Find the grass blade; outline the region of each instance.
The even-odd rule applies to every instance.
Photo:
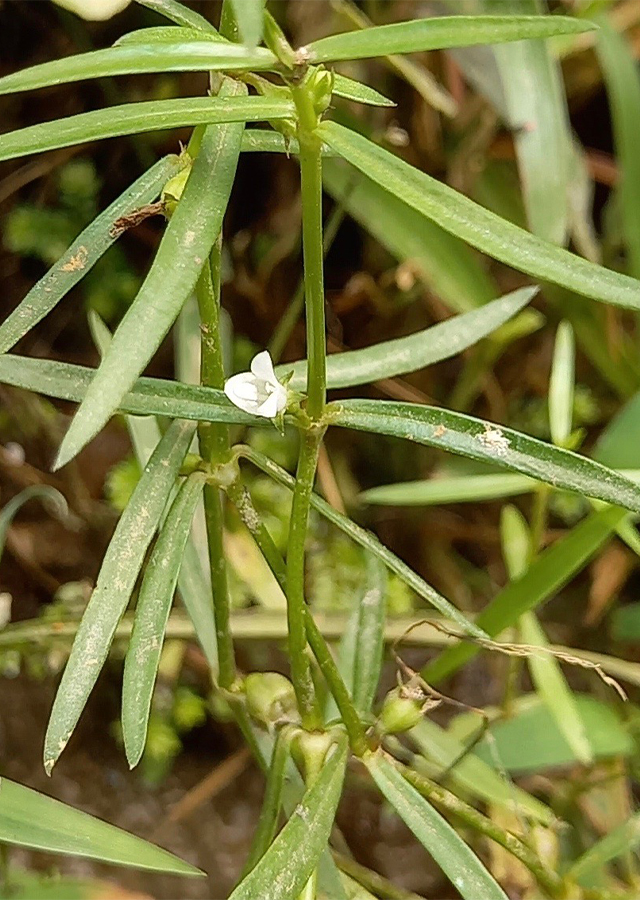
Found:
[[[32,499],[38,499],[50,505],[58,518],[63,519],[68,513],[68,507],[65,497],[56,489],[48,485],[39,485],[35,484],[24,489],[5,504],[0,511],[0,558],[3,553],[8,530],[14,517],[23,505]]]
[[[341,794],[347,759],[346,741],[334,746],[313,786],[307,790],[291,816],[267,852],[233,892],[228,900],[293,900],[299,895],[315,868],[328,840]]]
[[[419,19],[374,27],[364,30],[333,35],[318,40],[307,45],[313,63],[367,58],[481,44],[514,41],[531,38],[545,38],[560,34],[575,34],[592,30],[596,27],[590,22],[558,16],[445,16],[426,19]]]
[[[636,813],[598,841],[575,862],[567,874],[569,878],[574,880],[584,887],[590,887],[610,861],[624,854],[634,852],[640,843],[640,813]]]
[[[506,900],[506,896],[500,887],[470,848],[449,824],[403,777],[400,771],[382,754],[372,754],[363,761],[380,791],[449,879],[465,900]]]
[[[477,637],[486,637],[486,634],[467,618],[391,551],[379,542],[376,537],[336,510],[329,504],[316,494],[312,492],[310,501],[313,508],[362,547],[377,557],[394,573],[420,596],[447,618],[458,623],[465,633]],[[242,450],[242,456],[247,459],[279,483],[293,489],[295,485],[295,479],[268,457],[252,448],[244,446]]]
[[[232,98],[190,98],[140,102],[105,108],[23,128],[0,136],[0,161],[106,138],[151,131],[203,124],[207,125],[251,121],[264,121],[294,116],[293,105],[287,99],[240,96]]]
[[[398,260],[407,262],[420,279],[455,311],[465,312],[489,302],[497,296],[498,290],[477,258],[463,242],[422,215],[404,201],[403,193],[393,194],[361,172],[356,172],[342,160],[325,157],[323,161],[323,182],[326,190],[347,210],[349,214]]]
[[[71,854],[114,864],[189,876],[202,876],[203,872],[163,849],[63,803],[5,778],[0,778],[0,842],[56,853]]]
[[[575,373],[575,344],[572,326],[564,320],[558,327],[554,349],[553,361],[549,385],[549,422],[552,441],[558,446],[564,446],[571,435],[573,416]]]
[[[640,78],[634,53],[627,39],[613,28],[606,15],[598,16],[599,31],[596,46],[596,52],[602,71],[610,105],[616,156],[619,172],[618,190],[622,214],[624,238],[627,252],[627,269],[632,276],[640,279],[640,219],[637,212],[640,207],[640,160],[637,150],[637,131],[640,112]]]
[[[548,243],[481,207],[444,184],[419,171],[369,140],[334,122],[323,122],[318,129],[319,136],[350,163],[384,188],[395,194],[427,218],[491,256],[538,279],[550,281],[591,298],[631,309],[640,309],[640,285],[636,280],[589,262],[563,249]]]
[[[69,740],[107,656],[118,623],[127,606],[146,553],[160,520],[177,474],[194,432],[194,425],[178,421],[173,423],[163,437],[148,463],[117,526],[103,561],[96,585],[79,627],[70,656],[56,695],[45,739],[44,766],[49,774]]]
[[[592,514],[563,538],[539,555],[529,567],[523,576],[509,583],[478,616],[476,623],[492,637],[497,637],[507,628],[515,624],[523,613],[540,606],[549,599],[576,574],[609,538],[626,515],[624,511],[616,508],[607,508]],[[447,649],[423,669],[422,674],[429,683],[435,683],[456,671],[479,652],[481,647],[461,643]]]
[[[186,165],[186,159],[172,154],[160,160],[137,180],[84,230],[55,264],[31,289],[19,305],[5,320],[0,327],[0,353],[6,353],[32,328],[52,310],[56,305],[84,276],[117,239],[119,233],[113,230],[114,222],[151,201],[158,196],[166,182]]]
[[[445,477],[437,477],[427,480],[384,485],[370,489],[361,493],[358,498],[363,502],[377,505],[416,506],[427,506],[452,503],[463,503],[497,499],[530,492],[536,489],[537,481],[524,475],[508,473],[509,474]]]
[[[119,325],[111,344],[61,445],[56,463],[56,469],[67,463],[97,434],[117,408],[159,346],[194,287],[203,265],[220,230],[235,175],[243,124],[228,124],[207,129],[182,196],[170,220],[151,268],[136,298]],[[228,80],[223,86],[223,103],[228,96],[247,89]]]
[[[329,355],[327,359],[327,388],[338,388],[358,385],[415,371],[460,353],[494,331],[521,310],[537,294],[537,287],[521,288],[480,308],[442,322],[411,335],[379,343],[363,349]],[[306,390],[306,360],[296,363],[279,366],[276,371],[282,374],[293,371],[293,377],[289,385],[296,390]]]
[[[571,490],[640,512],[640,487],[618,473],[587,458],[512,430],[462,414],[424,405],[391,401],[348,399],[332,406],[335,411],[331,420],[332,425],[393,436],[442,449],[484,462],[493,463],[550,484]]]
[[[270,51],[264,48],[249,50],[244,46],[216,40],[205,40],[201,34],[198,40],[185,39],[175,44],[160,42],[140,43],[136,41],[128,41],[113,47],[65,57],[37,65],[0,78],[0,95],[70,83],[86,79],[161,72],[200,71],[259,71],[273,69],[277,60]]]
[[[122,723],[125,752],[131,769],[139,762],[145,747],[150,709],[167,622],[178,578],[185,546],[189,537],[193,516],[204,486],[204,477],[196,474],[187,479],[178,492],[168,513],[146,568],[138,600],[131,639],[125,660],[122,696]]]

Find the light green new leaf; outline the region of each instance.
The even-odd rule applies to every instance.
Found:
[[[145,747],[151,703],[168,618],[186,544],[189,537],[193,516],[204,485],[204,476],[195,473],[187,479],[178,492],[166,517],[146,568],[139,595],[131,638],[125,660],[122,695],[122,723],[125,752],[131,769],[139,762]]]
[[[269,420],[258,419],[243,412],[230,403],[222,391],[211,388],[186,385],[166,380],[143,377],[137,380],[131,392],[123,396],[118,410],[129,414],[146,416],[151,415],[235,424],[269,425]],[[79,402],[86,396],[96,370],[76,365],[47,360],[7,354],[0,356],[0,382],[64,400]]]
[[[63,441],[56,462],[57,469],[71,459],[97,434],[117,408],[159,346],[194,287],[203,265],[220,230],[235,175],[243,124],[227,125],[207,128],[182,196],[170,220],[151,268],[137,296],[118,327],[111,344]],[[224,98],[247,89],[243,86],[227,80],[221,89]]]
[[[640,282],[587,261],[563,249],[548,243],[499,217],[361,136],[335,122],[323,122],[318,129],[318,136],[353,165],[385,189],[395,194],[427,218],[491,256],[538,279],[550,281],[591,298],[631,309],[640,309]]]
[[[240,37],[243,43],[250,48],[255,48],[262,38],[263,24],[263,13],[265,0],[231,0],[231,5],[237,25]]]
[[[334,77],[333,94],[340,97],[367,105],[387,107],[395,107],[396,103],[369,86],[360,82],[334,72]]]
[[[329,504],[316,494],[312,492],[310,503],[316,510],[366,550],[376,556],[393,572],[414,591],[447,618],[459,624],[465,633],[480,638],[487,637],[486,633],[482,631],[391,551],[379,542],[376,537],[336,510]],[[295,479],[268,457],[249,447],[242,447],[242,456],[253,463],[277,482],[293,489],[295,485]]]
[[[57,304],[84,276],[117,239],[119,232],[113,227],[116,221],[156,198],[168,180],[180,171],[186,164],[186,158],[170,155],[158,161],[97,217],[84,230],[54,265],[31,289],[19,305],[0,325],[0,353],[6,353],[33,327],[53,309]]]
[[[196,29],[205,32],[217,34],[215,27],[205,18],[198,13],[182,4],[176,0],[135,0],[138,4],[153,10],[181,26]]]
[[[539,555],[529,567],[523,576],[509,583],[478,616],[476,623],[493,637],[497,637],[507,628],[515,624],[523,613],[539,607],[561,589],[587,562],[609,538],[626,515],[622,509],[606,508],[592,514],[556,543]],[[424,668],[421,673],[428,683],[435,683],[456,671],[479,652],[480,647],[462,642],[455,646],[448,648]]]
[[[177,474],[194,432],[193,424],[176,421],[168,429],[149,461],[118,524],[103,560],[96,585],[77,632],[71,653],[56,695],[45,739],[44,759],[45,769],[49,773],[68,742],[106,659],[115,631],[128,603],[149,545],[157,528]]]
[[[355,171],[342,160],[323,158],[323,182],[326,190],[347,210],[349,214],[395,257],[406,265],[456,312],[465,312],[489,302],[496,297],[498,291],[478,259],[463,242],[422,215],[404,201],[403,193],[394,194],[386,190],[384,185],[368,178],[365,173]],[[260,149],[266,148],[265,141],[261,140]],[[293,144],[290,152],[297,152]],[[247,135],[255,135],[252,129]]]
[[[393,436],[438,448],[484,462],[488,462],[532,477],[544,482],[640,512],[640,487],[618,473],[587,458],[509,429],[462,414],[424,405],[391,401],[350,399],[329,406],[335,411],[331,418],[331,425]]]
[[[521,288],[480,308],[452,318],[408,336],[382,342],[363,349],[328,355],[326,366],[327,387],[331,389],[363,384],[412,372],[456,355],[490,334],[521,310],[537,293],[537,287]],[[290,386],[297,390],[306,390],[306,360],[297,363],[281,365],[275,370],[282,375],[293,370]]]
[[[585,887],[590,887],[610,861],[628,853],[633,853],[640,843],[640,813],[636,813],[599,840],[576,861],[567,874],[568,878]]]
[[[367,577],[366,590],[358,605],[358,623],[354,651],[352,680],[352,696],[356,709],[361,716],[369,715],[376,696],[383,658],[384,640],[384,631],[386,615],[387,573],[381,561],[375,556],[367,555]]]
[[[572,431],[574,396],[575,374],[575,344],[572,327],[569,322],[563,320],[558,327],[554,349],[553,361],[549,385],[549,421],[552,440],[555,445],[564,446]]]
[[[272,843],[276,833],[282,806],[287,776],[287,768],[291,766],[290,753],[290,747],[291,735],[286,728],[280,728],[276,732],[266,778],[266,785],[260,815],[252,841],[251,848],[243,869],[243,874],[250,872],[264,855]]]
[[[199,40],[187,39],[174,44],[154,41],[144,44],[134,41],[125,42],[113,47],[58,59],[37,65],[0,78],[0,95],[103,77],[163,72],[198,71],[261,71],[275,68],[276,58],[270,51],[264,48],[248,49],[241,45],[215,40],[205,39],[201,34]]]
[[[0,511],[0,558],[3,554],[7,533],[13,519],[21,507],[31,499],[38,499],[52,506],[57,517],[61,519],[67,515],[68,509],[65,497],[56,489],[48,485],[31,485],[23,490],[4,505]]]
[[[198,876],[205,875],[202,871],[160,848],[103,821],[38,792],[4,778],[0,778],[0,843],[7,843],[49,852],[75,855],[114,864],[181,875]]]
[[[614,136],[614,143],[619,174],[617,189],[622,215],[624,237],[627,253],[627,266],[629,273],[640,279],[640,219],[638,212],[640,205],[640,157],[638,153],[638,122],[640,115],[640,76],[633,49],[626,38],[615,30],[606,14],[598,17],[599,29],[596,50],[602,71],[610,105]]]
[[[427,506],[451,503],[463,503],[497,499],[530,492],[536,489],[537,482],[527,476],[511,473],[488,475],[444,477],[435,477],[428,480],[397,483],[375,487],[361,493],[358,498],[366,503],[378,505],[416,506]]]
[[[534,38],[545,38],[560,34],[575,34],[592,30],[596,27],[591,23],[561,16],[445,16],[426,19],[419,19],[368,28],[364,30],[332,35],[310,43],[307,48],[313,63],[366,58],[431,50]]]
[[[506,895],[478,858],[452,827],[403,777],[400,771],[382,754],[373,754],[363,760],[372,777],[382,794],[447,876],[460,894],[466,900],[506,900]]]
[[[341,794],[347,759],[346,741],[333,747],[316,781],[305,793],[282,830],[266,853],[232,893],[228,900],[296,900],[316,866],[328,840]]]
[[[293,104],[282,97],[267,98],[255,96],[241,96],[232,98],[206,97],[148,101],[105,108],[23,128],[0,136],[0,161],[106,138],[178,127],[291,118],[294,114]]]
[[[409,736],[425,759],[437,765],[447,772],[447,777],[462,789],[487,802],[501,805],[546,824],[552,824],[554,817],[551,809],[533,796],[502,777],[494,768],[471,752],[465,744],[426,716],[409,732]]]

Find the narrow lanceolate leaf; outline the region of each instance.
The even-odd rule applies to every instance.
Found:
[[[363,717],[369,714],[376,696],[383,658],[384,632],[386,613],[387,574],[380,560],[375,556],[367,555],[367,579],[366,590],[359,603],[358,610],[358,624],[354,652],[352,686],[352,694],[355,707]]]
[[[447,821],[406,781],[393,763],[380,753],[370,755],[364,762],[379,790],[431,856],[465,900],[506,900],[506,895],[478,858]]]
[[[236,170],[243,124],[212,127],[206,131],[183,194],[169,223],[151,268],[136,298],[123,319],[60,448],[56,467],[62,466],[76,455],[98,432],[107,422],[159,346],[194,287],[203,265],[220,230]],[[223,86],[223,103],[228,96],[247,90],[244,86],[229,80]]]
[[[0,353],[6,353],[33,327],[56,306],[59,301],[78,283],[115,241],[122,232],[114,223],[156,198],[167,181],[181,170],[186,163],[186,159],[171,154],[160,160],[135,182],[84,230],[55,264],[34,286],[19,305],[5,320],[0,327]]]
[[[122,398],[117,410],[134,415],[151,415],[235,424],[269,425],[269,420],[258,419],[243,412],[230,403],[222,391],[211,388],[178,384],[170,381],[143,377],[137,380],[132,390]],[[48,360],[30,358],[7,354],[0,357],[0,382],[64,400],[79,402],[85,397],[96,371],[89,368]]]
[[[435,447],[481,461],[493,463],[558,487],[572,490],[640,513],[640,487],[618,473],[587,458],[501,426],[458,413],[423,405],[390,401],[350,399],[332,405],[333,415],[331,421],[333,425],[393,436]]]
[[[106,138],[186,126],[291,118],[294,114],[293,105],[287,99],[240,96],[232,98],[192,98],[139,102],[101,109],[31,126],[0,136],[0,161]]]
[[[176,0],[135,0],[138,4],[153,10],[179,25],[188,28],[193,28],[205,32],[217,34],[215,27],[203,16],[191,9]]]
[[[45,740],[44,759],[45,769],[49,773],[68,742],[107,656],[118,623],[128,603],[148,547],[156,530],[176,476],[194,432],[194,425],[178,421],[171,425],[151,457],[117,526],[103,561],[96,585],[77,632],[73,647],[55,699]]]
[[[537,482],[527,476],[511,473],[488,475],[448,477],[436,477],[426,480],[384,485],[362,492],[358,498],[364,502],[379,505],[416,506],[426,506],[450,503],[465,503],[502,498],[530,492],[536,489]]]
[[[56,800],[5,778],[0,778],[0,843],[7,843],[43,851],[85,857],[113,864],[182,875],[196,876],[205,875],[202,871],[164,850],[118,828]]]
[[[52,506],[58,518],[64,518],[69,511],[65,497],[56,489],[48,485],[31,485],[23,490],[4,505],[0,511],[0,558],[3,552],[7,533],[14,517],[23,505],[32,499],[38,499]]]
[[[204,476],[195,473],[185,481],[172,504],[162,527],[145,572],[138,600],[131,639],[125,660],[122,697],[122,723],[125,751],[130,767],[137,765],[144,751],[151,703],[167,622],[194,513],[204,485]]]
[[[333,35],[312,42],[307,48],[311,55],[311,61],[315,63],[399,54],[532,38],[546,38],[559,34],[575,34],[595,29],[592,23],[566,17],[554,16],[445,16],[426,19],[420,19],[369,28],[365,30]]]
[[[440,767],[442,771],[447,773],[447,778],[459,787],[484,801],[515,809],[521,814],[547,824],[552,824],[554,816],[550,808],[533,796],[507,780],[490,765],[472,752],[469,747],[429,718],[425,716],[409,733],[409,737],[428,761]]]
[[[640,813],[636,813],[597,842],[576,861],[567,874],[569,878],[576,881],[584,887],[590,887],[602,876],[608,863],[620,856],[629,854],[634,852],[640,843]]]
[[[241,40],[247,47],[255,48],[262,38],[263,24],[263,13],[265,0],[231,0],[231,4]]]
[[[317,130],[320,138],[357,168],[386,190],[396,195],[427,218],[491,256],[538,279],[550,281],[591,298],[627,308],[640,309],[640,283],[636,280],[604,268],[548,243],[492,213],[363,137],[335,122],[323,122]]]
[[[610,537],[625,516],[624,510],[607,508],[591,515],[577,526],[565,537],[539,555],[523,575],[506,586],[478,616],[477,624],[493,637],[500,635],[505,629],[515,624],[525,612],[540,607],[564,586],[587,562]],[[423,669],[422,674],[430,684],[446,677],[458,669],[479,652],[480,648],[468,643],[461,643],[447,649]]]
[[[317,511],[366,550],[376,556],[392,571],[414,591],[447,618],[458,623],[466,634],[481,638],[488,636],[457,609],[391,551],[379,542],[376,537],[336,510],[329,504],[316,494],[312,493],[310,503]],[[277,482],[293,489],[295,485],[295,479],[265,455],[248,447],[243,447],[243,456],[248,459]]]
[[[266,48],[248,49],[241,45],[206,39],[201,35],[199,40],[185,40],[173,44],[166,42],[152,42],[145,44],[131,41],[109,48],[67,57],[40,64],[0,78],[0,95],[102,77],[162,72],[191,71],[236,71],[273,69],[276,63],[276,57]]]
[[[489,302],[496,297],[498,291],[478,259],[465,243],[421,214],[405,202],[403,194],[390,192],[381,184],[352,168],[343,160],[324,157],[323,164],[323,181],[325,189],[342,205],[353,218],[412,273],[440,296],[451,309],[457,312],[465,312]],[[262,132],[259,147],[266,149],[268,132]],[[245,133],[253,138],[255,133],[253,129]],[[298,152],[293,143],[291,152]]]
[[[394,107],[396,103],[369,86],[360,82],[334,72],[334,77],[333,94],[340,97],[368,105],[387,107]]]
[[[537,287],[528,287],[515,291],[480,308],[447,320],[411,335],[379,343],[363,349],[330,355],[327,359],[327,388],[338,388],[363,384],[412,372],[456,355],[484,338],[517,313],[537,294]],[[277,373],[284,374],[293,370],[293,377],[289,385],[296,390],[306,390],[306,361],[278,366]]]
[[[283,828],[267,852],[233,892],[228,900],[296,900],[318,863],[330,834],[341,794],[347,758],[346,741],[333,747],[315,783],[308,789]]]
[[[549,386],[549,421],[552,440],[556,445],[563,446],[571,435],[573,416],[575,373],[575,344],[572,327],[569,322],[563,320],[558,327],[554,349],[553,361]]]
[[[640,199],[640,160],[637,150],[637,125],[640,114],[640,77],[633,49],[626,38],[615,31],[606,14],[598,17],[599,30],[596,50],[606,86],[611,112],[614,135],[614,142],[619,174],[618,190],[623,223],[623,237],[627,253],[627,269],[635,278],[640,278],[640,220],[638,214]]]

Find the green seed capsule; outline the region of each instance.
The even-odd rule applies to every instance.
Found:
[[[400,691],[396,689],[388,694],[384,702],[378,723],[379,730],[387,734],[392,734],[404,732],[414,727],[422,719],[422,701],[401,696]]]
[[[294,688],[289,680],[279,673],[274,672],[250,673],[245,679],[244,688],[248,711],[253,718],[264,724],[275,724],[285,719],[297,718],[297,708]]]

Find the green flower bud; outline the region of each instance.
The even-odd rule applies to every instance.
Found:
[[[378,722],[379,731],[388,734],[392,734],[404,732],[414,727],[421,720],[423,701],[407,697],[402,695],[402,689],[395,689],[386,696]]]
[[[300,730],[293,739],[291,745],[291,754],[296,764],[302,768],[308,781],[312,781],[317,777],[321,770],[328,752],[334,740],[329,732],[310,732]]]
[[[319,117],[328,107],[331,101],[334,85],[334,73],[320,66],[310,72],[308,85],[311,91],[314,109]]]
[[[165,215],[170,219],[182,194],[191,170],[192,162],[191,162],[169,180],[165,185],[161,193],[161,201],[164,207]]]
[[[297,718],[297,706],[294,688],[290,681],[284,676],[275,672],[265,672],[261,673],[252,673],[246,676],[244,683],[244,688],[248,711],[253,718],[266,725],[275,724],[285,719]]]

